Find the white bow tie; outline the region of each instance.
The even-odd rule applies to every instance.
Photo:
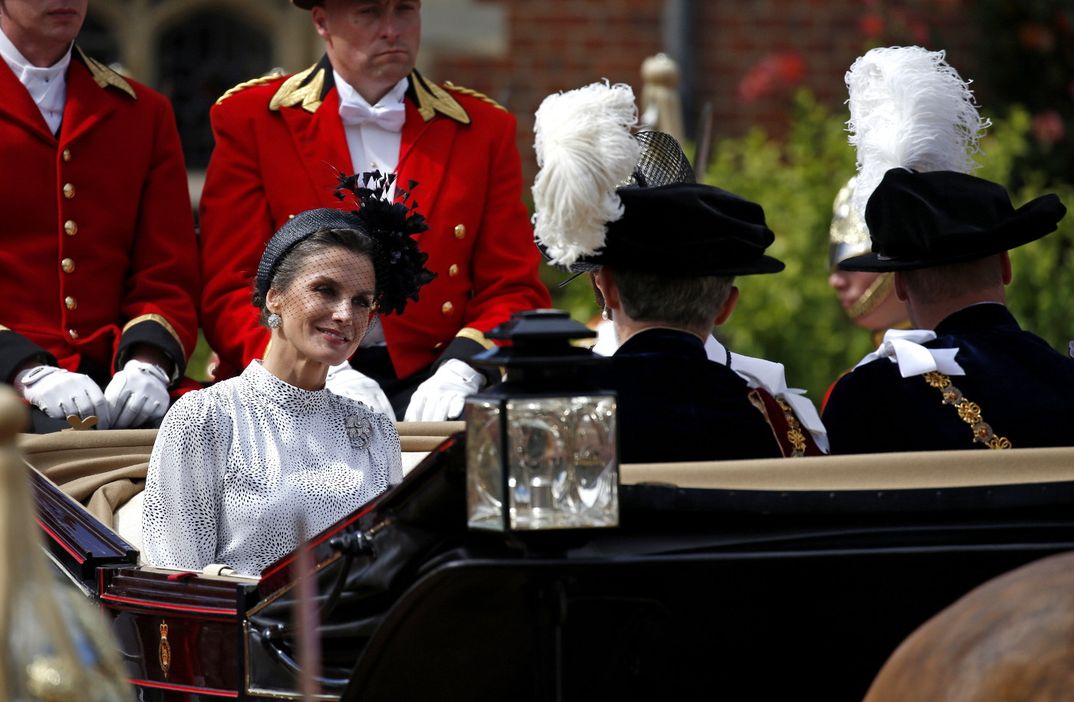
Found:
[[[395,102],[385,105],[370,106],[364,103],[346,101],[340,104],[339,114],[344,125],[351,126],[360,126],[364,124],[373,124],[390,132],[400,132],[405,121],[405,104],[401,102]]]
[[[949,375],[965,375],[965,370],[954,360],[959,348],[928,348],[921,345],[938,337],[930,330],[899,330],[891,329],[886,332],[879,348],[862,359],[858,366],[863,365],[879,358],[887,358],[898,365],[901,376],[905,378],[936,371]]]

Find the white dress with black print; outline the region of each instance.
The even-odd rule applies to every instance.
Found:
[[[214,563],[228,564],[240,574],[254,575],[298,546],[300,530],[307,536],[316,535],[402,479],[400,442],[392,420],[360,403],[323,390],[307,391],[285,383],[254,361],[237,377],[182,396],[166,415],[151,455],[146,484],[143,517],[143,556],[152,565],[197,570]]]

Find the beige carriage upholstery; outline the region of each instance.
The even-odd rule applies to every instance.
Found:
[[[68,431],[42,435],[21,435],[17,442],[28,463],[59,486],[65,493],[86,506],[87,510],[106,526],[115,530],[135,547],[140,545],[141,504],[140,500],[156,430],[112,430],[108,431]],[[449,435],[464,429],[464,422],[451,422],[397,423],[403,454],[404,473],[408,472]]]
[[[794,491],[888,490],[1074,481],[1074,447],[996,451],[972,450],[962,451],[826,456],[791,459],[762,459],[716,462],[643,464],[623,465],[620,469],[623,484],[656,483],[689,488]],[[19,445],[28,462],[137,548],[140,544],[141,509],[140,500],[155,430],[116,430],[104,432],[92,431],[20,436]],[[405,473],[447,437],[465,428],[464,422],[413,423],[399,422],[399,428]]]

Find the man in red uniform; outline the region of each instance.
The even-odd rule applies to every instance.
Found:
[[[31,412],[35,431],[56,430],[75,415],[100,428],[137,427],[157,423],[168,407],[168,388],[183,375],[187,358],[196,343],[196,244],[185,169],[173,113],[165,98],[88,57],[73,43],[85,17],[88,0],[0,0],[0,209],[5,213],[0,255],[0,382],[11,383],[36,409]]]
[[[333,197],[338,173],[378,171],[398,173],[397,187],[405,189],[415,180],[412,195],[431,227],[417,239],[437,277],[403,315],[385,317],[348,364],[332,368],[327,387],[391,412],[382,387],[398,415],[410,420],[438,420],[459,415],[464,397],[478,390],[486,379],[465,361],[490,345],[483,334],[518,311],[548,306],[549,295],[537,275],[539,257],[532,243],[532,230],[521,197],[521,169],[514,117],[486,97],[452,85],[438,86],[414,70],[420,35],[420,0],[292,0],[308,11],[326,46],[326,56],[313,67],[289,77],[270,77],[243,84],[225,94],[210,113],[216,142],[201,203],[204,331],[221,360],[217,377],[229,377],[263,354],[269,338],[250,302],[250,283],[265,242],[290,216],[314,207],[354,207]]]

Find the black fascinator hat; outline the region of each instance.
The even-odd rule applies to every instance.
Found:
[[[996,183],[963,173],[948,171],[918,173],[900,168],[888,170],[869,199],[865,211],[865,219],[872,238],[872,252],[842,261],[839,265],[842,269],[880,272],[918,269],[984,258],[1036,240],[1056,230],[1067,209],[1055,194],[1041,196],[1016,209],[1012,205],[1006,190]]]
[[[317,232],[329,230],[352,230],[370,238],[375,246],[371,257],[377,281],[376,305],[381,314],[401,313],[409,300],[418,301],[420,288],[435,278],[435,274],[424,267],[429,255],[420,250],[414,236],[428,229],[425,218],[417,212],[418,204],[411,201],[411,192],[418,183],[410,181],[408,190],[397,189],[397,201],[388,201],[386,194],[395,180],[395,175],[376,171],[353,175],[340,174],[335,196],[341,200],[351,194],[358,209],[349,212],[332,208],[321,208],[305,211],[292,218],[275,233],[266,246],[256,273],[255,290],[260,299],[265,300],[280,263],[298,244]]]

